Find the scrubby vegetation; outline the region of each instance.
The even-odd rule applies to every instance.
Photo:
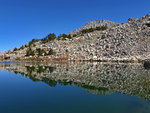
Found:
[[[86,29],[84,29],[79,33],[82,34],[93,32],[97,30],[98,31],[102,31],[107,29],[107,27],[103,26],[99,27]]]
[[[38,56],[45,56],[46,55],[46,51],[43,49],[40,48],[36,49],[37,53]]]
[[[49,51],[45,51],[44,49],[39,48],[35,49],[37,50],[35,51],[30,48],[29,48],[26,53],[26,56],[33,56],[37,55],[38,56],[42,56],[55,55],[55,53],[51,48]]]
[[[72,39],[72,37],[69,33],[69,35],[65,34],[60,34],[57,39],[60,40]]]
[[[56,53],[51,49],[48,51],[43,50],[45,49],[38,48],[37,50],[36,48],[37,54],[38,56],[42,56],[53,55]]]
[[[74,34],[73,37],[76,37],[78,35]]]
[[[33,40],[29,42],[28,45],[30,48],[33,44],[34,45],[35,42],[39,41],[39,39],[31,39]]]
[[[53,49],[50,49],[47,55],[55,55],[55,51],[54,53]]]
[[[34,56],[35,55],[35,51],[34,51],[30,48],[29,48],[26,53],[26,56]]]
[[[50,34],[45,37],[46,38],[41,39],[42,43],[46,43],[54,40],[57,38],[55,34],[54,33],[50,33]]]
[[[108,28],[104,26],[99,27],[86,29],[84,29],[77,34],[72,35],[70,34],[60,34],[57,38],[56,34],[52,33],[48,34],[45,38],[39,39],[32,39],[32,41],[31,41],[26,45],[24,46],[27,47],[35,46],[34,43],[38,41],[42,41],[40,42],[45,43],[52,41],[56,40],[54,39],[60,40],[73,39],[71,38],[75,37],[79,35],[84,35],[82,34],[93,32],[97,30],[100,31],[106,30]],[[23,49],[22,47],[21,49]]]
[[[15,48],[14,49],[13,51],[17,51],[19,49]]]
[[[150,27],[150,23],[145,24],[148,26],[146,27]]]

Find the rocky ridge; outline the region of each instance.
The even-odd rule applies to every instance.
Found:
[[[138,19],[130,18],[126,23],[112,27],[109,28],[103,31],[95,31],[88,33],[82,34],[72,38],[73,39],[59,40],[55,39],[54,41],[46,42],[48,43],[43,43],[40,41],[35,42],[33,47],[32,45],[32,50],[36,51],[37,48],[41,48],[47,51],[52,48],[55,52],[55,55],[48,56],[48,58],[52,59],[57,58],[63,58],[66,60],[86,60],[107,61],[133,61],[138,62],[143,60],[150,59],[150,14],[145,16]],[[29,49],[25,47],[24,49],[18,50],[17,51],[11,50],[4,53],[3,55],[13,56],[12,59],[17,58],[22,59],[26,59],[30,57],[25,57],[26,51]],[[34,58],[38,57],[35,54]],[[44,55],[43,57],[40,58],[44,58]],[[32,57],[31,55],[30,58]]]
[[[102,26],[104,26],[109,29],[110,28],[114,27],[115,26],[120,25],[118,23],[106,20],[98,20],[90,22],[89,22],[85,24],[85,25],[80,28],[73,31],[68,34],[72,34],[71,35],[77,34],[83,30],[85,29],[94,28]]]

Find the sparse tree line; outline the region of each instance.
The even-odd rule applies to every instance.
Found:
[[[84,29],[82,30],[76,34],[73,35],[73,37],[76,37],[77,35],[81,35],[92,32],[97,31],[103,31],[107,29],[107,27],[106,26],[103,26],[94,28]]]
[[[85,29],[84,29],[77,34],[72,35],[70,34],[61,34],[57,37],[54,33],[51,33],[44,38],[40,39],[31,39],[33,40],[29,42],[27,46],[26,44],[25,47],[31,47],[31,45],[34,46],[34,43],[38,41],[42,41],[40,42],[45,43],[52,41],[56,40],[54,39],[61,40],[72,39],[74,37],[78,36],[78,34],[83,34],[93,32],[97,30],[98,31],[102,31],[107,29],[107,27],[106,26],[102,26],[100,27]],[[19,48],[21,49],[24,47]]]
[[[34,55],[40,56],[44,56],[55,55],[55,52],[51,49],[48,51],[43,50],[45,49],[38,48],[35,50],[31,50],[33,49],[29,48],[26,53],[26,56],[36,56]]]
[[[91,28],[87,29],[83,29],[81,32],[81,34],[83,34],[93,32],[97,30],[98,31],[103,31],[107,29],[105,26],[100,26],[102,27]]]
[[[69,34],[61,34],[57,37],[54,33],[50,33],[50,34],[45,37],[46,38],[40,39],[34,39],[30,42],[28,43],[33,44],[34,42],[41,41],[43,43],[47,43],[48,42],[56,40],[54,39],[61,40],[72,39],[72,36]]]

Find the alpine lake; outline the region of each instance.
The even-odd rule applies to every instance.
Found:
[[[75,63],[71,62],[70,63],[66,62],[41,62],[39,63],[0,63],[0,113],[150,113],[150,70],[144,68],[142,64],[116,63],[110,63],[88,62],[79,62]]]

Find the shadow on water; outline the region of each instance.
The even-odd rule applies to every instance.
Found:
[[[142,65],[138,64],[127,64],[107,63],[103,64],[99,63],[86,63],[80,62],[80,63],[73,64],[75,63],[64,64],[44,63],[16,63],[4,64],[0,64],[0,69],[10,71],[15,73],[18,74],[18,73],[29,78],[35,82],[40,81],[42,81],[52,87],[54,87],[58,84],[65,85],[74,85],[84,89],[85,90],[90,93],[95,94],[102,95],[111,94],[114,92],[118,92],[135,96],[148,100],[150,100],[150,70],[146,70]]]

